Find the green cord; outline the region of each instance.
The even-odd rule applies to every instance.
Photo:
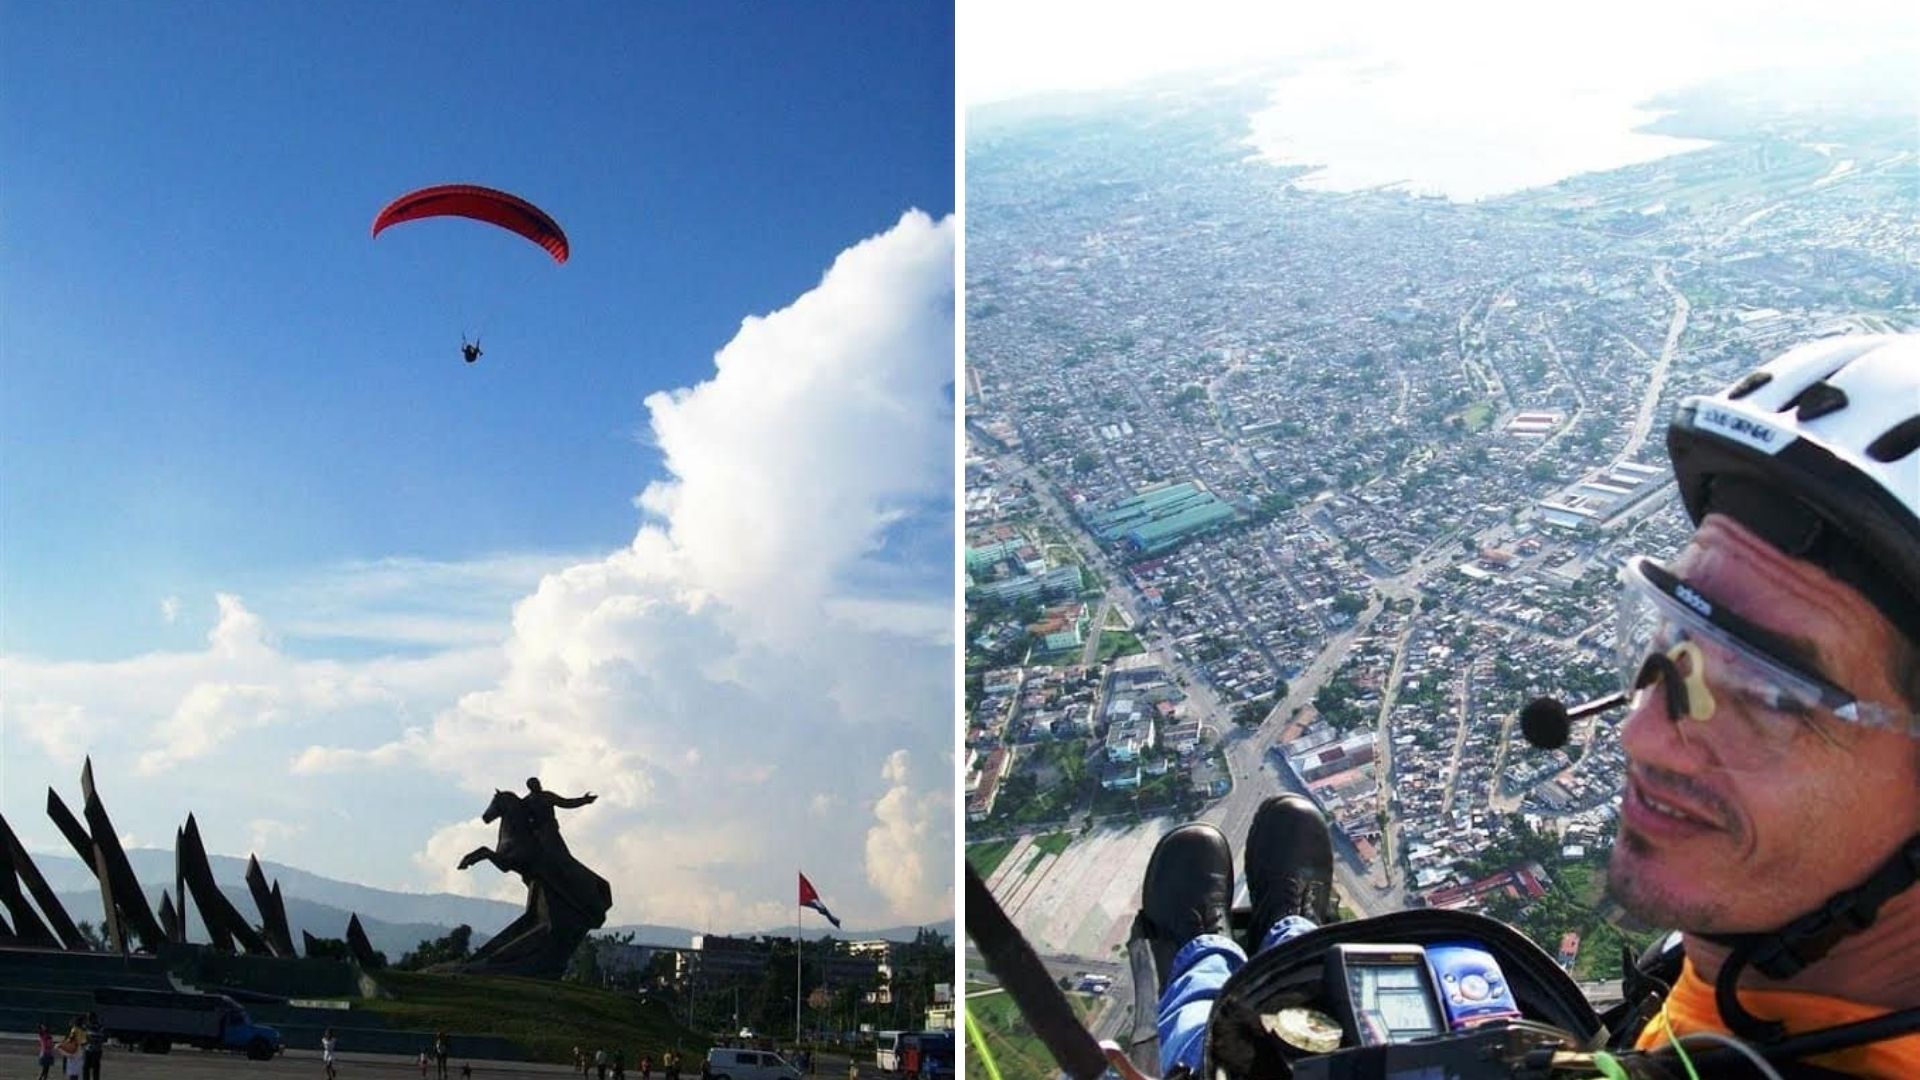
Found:
[[[1602,1051],[1594,1053],[1592,1063],[1601,1075],[1610,1080],[1630,1080],[1630,1076],[1623,1065],[1609,1053]]]
[[[975,1020],[963,1002],[962,1011],[968,1038],[986,1071],[990,1080],[1001,1080],[1000,1074]]]
[[[1672,1026],[1667,1010],[1663,1006],[1660,1016],[1664,1031],[1669,1041],[1691,1080],[1700,1080],[1699,1075],[1695,1069],[1684,1047],[1680,1041]]]

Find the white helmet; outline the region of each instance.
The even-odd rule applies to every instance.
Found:
[[[1666,440],[1683,502],[1695,523],[1714,511],[1735,518],[1787,554],[1814,563],[1855,588],[1912,641],[1920,645],[1920,334],[1839,337],[1802,345],[1765,364],[1717,395],[1690,397],[1679,406]]]
[[[1696,524],[1709,513],[1722,513],[1741,522],[1784,553],[1813,563],[1856,589],[1911,641],[1920,645],[1920,335],[1876,335],[1827,339],[1798,347],[1760,367],[1720,394],[1684,400],[1668,429],[1668,447],[1683,502]],[[1784,1028],[1746,1012],[1734,989],[1749,964],[1778,980],[1792,977],[1846,936],[1871,925],[1887,900],[1920,881],[1920,833],[1899,847],[1861,883],[1829,898],[1808,913],[1771,932],[1707,935],[1732,949],[1716,980],[1716,1003],[1733,1032],[1752,1041],[1784,1037]]]

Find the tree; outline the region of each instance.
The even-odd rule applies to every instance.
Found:
[[[90,950],[98,952],[108,951],[103,934],[90,921],[81,920],[75,928],[81,938]]]
[[[653,954],[643,974],[643,980],[650,985],[674,985],[678,982],[679,957],[676,951],[662,949]]]
[[[351,954],[346,942],[342,939],[316,938],[311,940],[306,953],[308,959],[322,959],[345,960],[351,959]]]
[[[394,965],[397,970],[419,970],[436,964],[456,962],[471,956],[472,927],[462,923],[445,936],[438,939],[424,940],[413,950],[403,955],[400,961]]]
[[[347,943],[343,939],[321,938],[314,938],[307,952],[307,959],[326,959],[352,962],[354,959]],[[391,965],[384,951],[375,951],[371,957],[371,963],[366,969],[372,971],[382,971]]]
[[[563,977],[567,981],[596,986],[603,984],[604,974],[599,959],[599,946],[591,934],[583,938],[568,961]]]

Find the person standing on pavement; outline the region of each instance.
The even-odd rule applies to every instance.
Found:
[[[327,1080],[335,1080],[336,1074],[336,1056],[337,1038],[330,1027],[324,1031],[321,1043],[324,1070]]]
[[[105,1035],[96,1013],[90,1011],[86,1017],[87,1042],[83,1048],[83,1080],[99,1080],[105,1045]]]
[[[37,1041],[37,1063],[39,1067],[38,1080],[46,1080],[55,1058],[54,1043],[51,1032],[43,1022],[38,1026]]]
[[[65,1075],[73,1080],[79,1080],[82,1074],[84,1050],[88,1040],[84,1016],[76,1015],[73,1019],[67,1036],[60,1046],[63,1057],[63,1070]]]

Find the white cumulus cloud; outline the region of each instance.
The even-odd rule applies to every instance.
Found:
[[[917,789],[910,778],[909,754],[905,749],[888,754],[880,774],[890,786],[873,807],[874,822],[865,838],[866,871],[869,882],[887,898],[895,913],[909,918],[929,889],[927,866],[931,864],[942,879],[948,863],[929,850],[926,841],[936,820],[944,820],[944,810],[952,804],[941,789]]]
[[[251,853],[262,856],[272,855],[282,859],[297,857],[297,852],[285,851],[283,842],[291,840],[305,831],[305,827],[301,825],[267,818],[256,818],[247,823],[250,840],[249,849]]]
[[[952,917],[950,780],[938,767],[951,748],[954,222],[909,212],[890,228],[839,253],[817,285],[783,308],[745,319],[703,383],[649,397],[645,407],[664,476],[636,497],[646,518],[635,534],[598,555],[494,554],[463,563],[399,557],[326,567],[215,596],[217,619],[201,649],[86,662],[0,656],[0,732],[10,774],[71,776],[89,752],[116,820],[176,823],[193,810],[213,852],[276,848],[294,865],[373,884],[523,899],[523,883],[486,865],[457,871],[459,857],[496,837],[478,818],[497,787],[519,790],[530,775],[562,795],[597,794],[593,805],[560,813],[569,848],[613,885],[613,922],[654,922],[725,931],[780,928],[793,917],[793,871],[803,868],[852,927]],[[25,841],[57,846],[51,826],[26,818]],[[302,644],[346,642],[338,658],[312,659]]]
[[[901,741],[939,753],[951,736],[951,571],[943,559],[916,594],[863,595],[855,583],[893,528],[950,529],[952,407],[943,389],[952,380],[953,224],[910,212],[892,229],[842,252],[818,286],[779,311],[746,319],[704,383],[647,399],[653,437],[668,475],[638,499],[650,518],[625,548],[551,572],[514,607],[504,673],[400,738],[362,751],[316,745],[298,758],[302,771],[408,764],[452,775],[475,799],[530,774],[561,794],[597,793],[597,804],[561,815],[571,849],[614,884],[615,919],[735,927],[782,924],[794,861],[803,862],[857,919],[950,917],[951,883],[921,868],[946,865],[951,828],[935,828],[924,810],[887,834],[888,871],[867,900],[856,892],[863,850],[872,856],[859,819],[820,814],[820,782],[839,776],[857,802],[924,806],[946,786],[908,787]],[[442,886],[487,892],[486,867],[456,874],[448,857],[479,834],[467,820],[439,830],[422,856]],[[884,793],[867,787],[892,755]]]

